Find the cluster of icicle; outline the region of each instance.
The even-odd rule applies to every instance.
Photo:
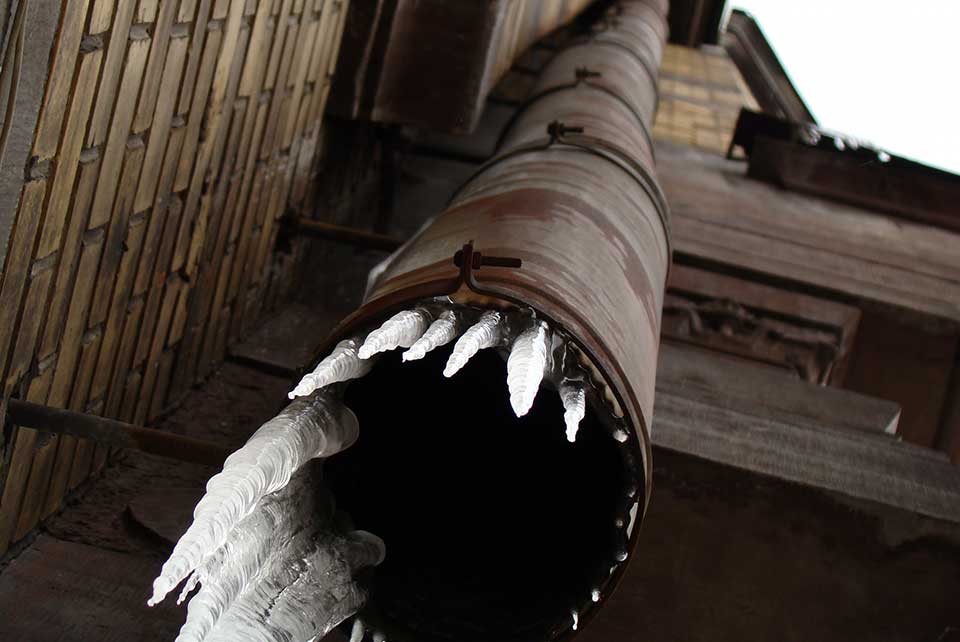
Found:
[[[304,377],[288,395],[291,399],[310,394],[332,384],[363,376],[372,368],[372,359],[379,353],[399,348],[407,348],[402,354],[403,361],[419,360],[435,349],[456,341],[443,371],[444,377],[453,377],[478,351],[489,348],[509,348],[507,384],[512,408],[519,418],[530,411],[545,375],[552,367],[552,334],[547,324],[534,318],[510,319],[507,314],[496,310],[489,310],[479,314],[436,303],[397,313],[367,335],[365,339],[353,338],[341,341],[330,355],[319,363],[315,369]],[[586,410],[586,392],[583,383],[564,379],[558,386],[564,408],[567,439],[573,443]]]
[[[193,523],[182,536],[155,581],[148,605],[155,605],[186,578],[178,603],[182,603],[199,584],[199,589],[189,603],[186,621],[177,638],[177,642],[212,642],[231,641],[286,642],[319,639],[362,607],[366,597],[362,588],[352,580],[355,572],[364,567],[379,564],[384,557],[384,543],[374,535],[360,531],[341,534],[332,527],[334,512],[332,498],[311,481],[312,469],[304,466],[310,459],[330,456],[351,446],[359,435],[356,416],[331,395],[320,393],[295,401],[259,429],[244,446],[227,458],[223,470],[208,481],[205,495],[195,508]]]

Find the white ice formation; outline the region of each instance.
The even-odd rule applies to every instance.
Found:
[[[403,361],[410,361],[422,359],[427,353],[452,341],[457,337],[459,326],[457,314],[448,309],[435,319],[423,334],[402,356]]]
[[[564,409],[564,416],[566,427],[566,435],[569,442],[575,442],[580,423],[585,416],[586,408],[586,397],[584,387],[578,383],[564,383],[559,386],[559,392]]]
[[[328,532],[309,538],[295,539],[271,556],[266,565],[217,622],[204,642],[290,642],[320,638],[358,611],[365,604],[366,592],[352,580],[353,573],[364,567],[378,564],[383,558],[383,543],[370,534],[357,531],[344,538]]]
[[[180,601],[199,580],[201,588],[189,603],[187,618],[175,642],[201,642],[242,591],[268,562],[271,556],[303,545],[304,538],[312,536],[316,528],[332,518],[333,509],[332,502],[304,501],[315,496],[305,491],[304,474],[309,471],[299,471],[285,488],[265,497],[251,514],[239,522],[223,545],[205,560],[189,579]]]
[[[599,589],[593,589],[591,593],[591,599],[594,603],[598,603],[600,601],[601,597],[601,593]]]
[[[412,310],[408,310],[397,313],[368,335],[359,350],[359,358],[368,359],[377,353],[392,350],[398,347],[410,347],[423,335],[432,319],[430,312],[424,308],[419,307]]]
[[[513,343],[507,365],[507,382],[510,395],[510,403],[516,415],[520,417],[528,413],[534,402],[548,362],[548,336],[547,325],[541,321],[537,321],[529,328],[520,334]]]
[[[479,350],[496,346],[501,343],[505,330],[505,318],[499,311],[486,311],[473,326],[466,330],[456,343],[443,371],[445,377],[451,377],[463,367]]]
[[[579,622],[579,616],[578,612],[574,609],[575,610],[571,610],[572,620],[573,618],[572,630],[578,630]]]
[[[361,377],[368,373],[373,365],[373,361],[360,358],[358,354],[360,342],[356,339],[347,339],[338,343],[332,353],[320,362],[312,372],[304,376],[294,389],[287,395],[290,399],[310,395],[315,391],[337,382],[341,382]]]
[[[357,419],[349,409],[327,395],[317,395],[296,400],[278,415],[264,424],[242,447],[227,458],[223,470],[208,481],[205,494],[195,508],[193,522],[177,543],[170,557],[163,565],[160,576],[154,581],[153,594],[148,602],[151,606],[157,604],[181,581],[193,572],[223,545],[236,526],[253,511],[263,497],[286,486],[294,472],[312,458],[330,456],[352,445],[358,434]]]
[[[365,625],[360,618],[356,618],[353,623],[349,642],[363,642],[366,631]]]

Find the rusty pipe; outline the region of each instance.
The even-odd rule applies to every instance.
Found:
[[[430,535],[417,529],[417,519],[394,508],[399,499],[380,505],[378,496],[404,486],[406,476],[420,479],[422,467],[438,471],[430,483],[410,484],[409,500],[455,514],[459,483],[485,498],[487,482],[500,499],[488,515],[509,524],[524,517],[509,495],[537,482],[519,472],[514,484],[501,484],[506,467],[494,465],[504,451],[469,442],[475,432],[491,429],[484,403],[454,389],[439,390],[430,410],[401,423],[410,396],[387,397],[390,390],[423,376],[382,360],[367,377],[350,384],[346,394],[364,427],[358,447],[332,462],[332,479],[348,478],[345,502],[358,519],[377,520],[376,510],[389,512],[393,521],[368,528],[383,536],[391,553],[377,574],[387,574],[371,597],[372,609],[391,639],[447,640],[468,639],[531,640],[569,639],[576,634],[570,612],[582,628],[615,587],[635,546],[651,488],[650,436],[661,313],[670,258],[669,210],[658,184],[650,133],[657,101],[656,74],[666,35],[666,3],[659,0],[622,0],[595,30],[559,53],[543,71],[532,95],[504,132],[497,153],[463,185],[444,212],[418,232],[380,267],[361,307],[338,326],[317,360],[341,340],[364,334],[394,314],[440,297],[457,305],[479,309],[530,310],[564,338],[566,358],[577,365],[591,385],[589,404],[597,422],[625,435],[617,451],[619,470],[616,485],[585,501],[610,504],[610,545],[593,558],[571,555],[555,563],[572,565],[570,585],[592,581],[595,591],[582,593],[567,606],[513,604],[513,608],[537,612],[526,619],[501,616],[501,630],[478,634],[485,624],[470,611],[474,604],[502,604],[478,588],[453,588],[458,578],[441,574],[444,591],[431,593],[420,584],[410,584],[410,573],[433,577],[418,560],[430,550],[407,555],[388,531],[401,521],[410,538]],[[509,452],[529,448],[530,468],[566,456],[551,445],[528,442],[535,422],[512,422],[499,434]],[[407,462],[370,495],[357,490],[363,477],[391,464],[401,451]],[[546,584],[567,582],[567,577],[544,566],[542,586],[528,575],[528,593],[547,589]],[[580,460],[574,466],[595,466],[597,476],[612,462],[599,444],[589,463]],[[461,558],[459,562],[478,576],[501,560],[488,551],[477,569]],[[440,601],[447,608],[441,622],[431,621],[425,610]],[[470,542],[473,523],[465,519],[457,531]],[[422,522],[434,523],[433,513],[413,510]],[[477,457],[491,461],[490,470],[469,463]],[[481,366],[493,373],[498,367],[494,358]],[[543,499],[562,513],[564,503]],[[364,468],[363,457],[373,457],[377,463]],[[423,449],[430,450],[434,462],[421,458]],[[418,590],[431,596],[417,604]],[[447,604],[447,593],[456,594],[458,601]],[[476,253],[498,261],[473,260]],[[420,431],[432,437],[416,443]],[[425,378],[422,386],[440,386]],[[563,552],[545,545],[552,555]]]
[[[17,399],[9,399],[6,412],[14,424],[52,433],[72,435],[79,438],[88,439],[107,446],[132,449],[180,461],[221,467],[231,450],[214,443],[130,424],[111,419],[33,403]]]
[[[388,252],[393,252],[403,245],[403,241],[391,236],[345,226],[321,222],[302,216],[296,216],[290,221],[294,232],[308,236],[342,243],[365,249],[370,249]]]

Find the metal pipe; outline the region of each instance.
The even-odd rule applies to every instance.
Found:
[[[94,441],[107,446],[134,449],[151,454],[187,462],[220,467],[231,451],[224,447],[208,441],[191,438],[162,431],[133,425],[106,418],[33,403],[17,399],[9,399],[6,412],[14,424],[52,433],[67,434]]]
[[[656,180],[653,148],[650,135],[657,99],[656,75],[666,35],[665,0],[621,0],[596,31],[558,54],[543,72],[532,95],[502,137],[498,152],[458,191],[445,212],[423,228],[381,266],[362,306],[338,326],[317,360],[341,340],[365,333],[392,315],[435,297],[446,297],[457,304],[486,309],[530,309],[565,339],[567,355],[573,355],[597,392],[590,401],[625,429],[621,453],[627,490],[620,501],[618,522],[623,543],[593,602],[577,605],[581,629],[623,575],[625,557],[634,549],[651,490],[652,472],[650,437],[659,336],[665,286],[671,258],[668,206]],[[567,639],[575,634],[567,623],[559,623],[544,639]],[[504,257],[493,262],[475,259],[477,254]]]
[[[393,252],[403,245],[403,241],[392,236],[357,229],[345,226],[320,222],[304,217],[299,217],[294,220],[295,231],[308,236],[330,240],[367,249],[372,249],[387,252]]]

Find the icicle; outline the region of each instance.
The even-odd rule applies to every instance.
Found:
[[[547,364],[548,350],[548,337],[546,323],[536,322],[533,326],[520,334],[514,342],[507,363],[507,382],[510,395],[510,402],[516,415],[520,417],[528,413],[533,404]]]
[[[598,603],[600,601],[601,597],[601,593],[599,589],[593,589],[591,593],[591,599],[594,603]]]
[[[358,355],[359,343],[358,339],[348,339],[338,343],[332,353],[320,362],[312,372],[304,376],[294,389],[287,395],[291,399],[312,394],[315,390],[323,388],[334,383],[345,381],[361,377],[367,374],[373,366],[373,362],[361,359]]]
[[[200,575],[195,569],[187,579],[181,592],[177,600],[177,605],[182,604],[189,596],[189,595],[196,587],[200,580]]]
[[[358,618],[356,618],[353,623],[351,634],[349,642],[363,642],[365,634],[365,626],[363,622]]]
[[[281,555],[274,556],[268,566],[259,574],[255,584],[247,588],[217,623],[204,642],[284,642],[322,637],[361,608],[366,598],[364,591],[352,580],[355,571],[382,558],[383,543],[375,544],[368,533],[362,538],[343,538],[327,535],[303,547],[290,547]]]
[[[578,629],[579,621],[579,616],[578,612],[572,608],[571,613],[573,621],[572,630],[576,631]]]
[[[367,336],[358,353],[361,359],[368,359],[378,353],[394,349],[398,347],[410,347],[422,336],[431,320],[431,315],[425,308],[416,308],[396,314]]]
[[[581,384],[565,383],[560,385],[559,392],[565,411],[564,416],[566,427],[566,435],[569,442],[575,442],[580,422],[584,418],[586,409],[586,399],[585,390]]]
[[[429,326],[425,332],[402,356],[403,362],[422,359],[429,352],[452,341],[457,337],[459,325],[456,313],[449,310],[444,312]]]
[[[332,455],[352,445],[359,432],[356,418],[348,408],[326,396],[297,400],[259,429],[244,446],[227,458],[222,471],[208,481],[205,494],[195,508],[194,521],[178,542],[154,583],[153,595],[147,603],[151,606],[157,604],[178,584],[224,543],[232,529],[253,510],[263,496],[285,487],[294,472],[311,458]]]
[[[303,469],[297,473],[286,487],[264,498],[252,513],[241,521],[230,533],[226,542],[199,567],[191,577],[198,577],[202,583],[201,589],[189,603],[187,618],[175,642],[199,642],[205,637],[221,616],[274,554],[290,545],[308,541],[319,527],[332,520],[334,511],[333,498],[327,493],[319,494],[310,487],[311,470]]]
[[[443,371],[445,377],[451,377],[463,367],[479,350],[496,346],[501,342],[504,330],[504,317],[499,311],[486,311],[479,320],[464,333],[456,343]]]

